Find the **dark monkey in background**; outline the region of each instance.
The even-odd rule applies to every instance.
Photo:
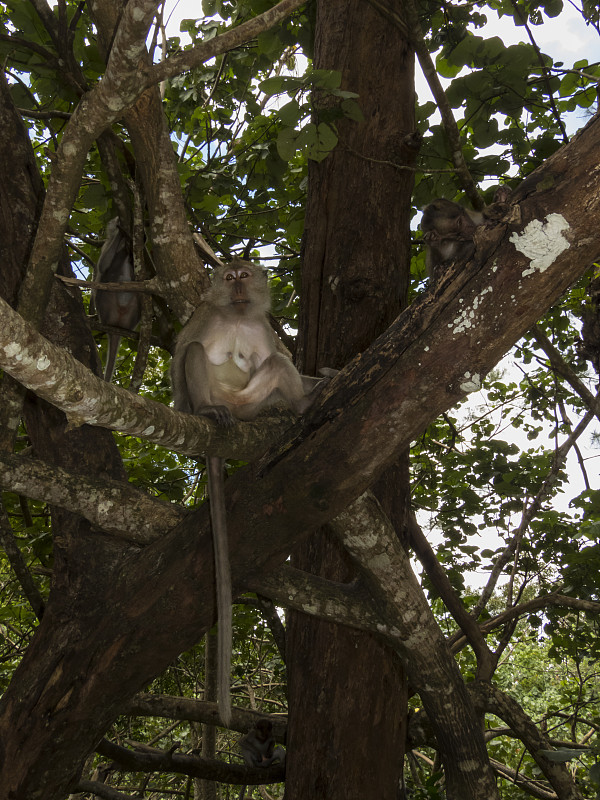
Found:
[[[275,740],[272,734],[272,722],[267,719],[259,719],[249,732],[239,740],[239,748],[246,764],[255,767],[267,767],[278,761],[284,764],[286,753],[285,748],[275,745]]]
[[[106,232],[106,240],[101,250],[94,274],[94,280],[101,283],[131,281],[135,280],[130,241],[119,226],[119,220],[116,216],[108,222]],[[96,310],[101,323],[130,330],[136,328],[141,316],[141,300],[138,293],[129,291],[119,291],[93,290],[92,295]],[[118,334],[108,332],[108,346],[104,380],[110,383],[114,370],[116,358],[121,338]]]
[[[484,214],[466,208],[459,204],[444,198],[438,198],[430,203],[424,210],[420,226],[424,234],[423,239],[426,245],[426,260],[428,278],[438,277],[439,269],[445,264],[456,260],[465,262],[474,254],[474,234],[477,227],[485,222]]]
[[[299,414],[306,410],[314,398],[314,389],[322,380],[300,375],[269,324],[270,295],[265,269],[236,257],[230,264],[218,267],[213,274],[210,291],[179,334],[171,367],[171,375],[175,410],[209,417],[220,425],[229,426],[235,420],[252,420],[262,409],[281,403]],[[231,713],[229,682],[231,655],[231,583],[223,490],[223,458],[208,456],[206,460],[214,546],[218,620],[218,678],[220,715],[225,725],[229,724]]]

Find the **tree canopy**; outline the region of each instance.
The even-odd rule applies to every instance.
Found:
[[[597,465],[600,357],[600,137],[597,3],[530,0],[431,3],[426,0],[206,0],[181,21],[181,36],[170,35],[169,8],[156,0],[9,0],[1,3],[0,186],[0,488],[0,800],[267,797],[486,800],[528,797],[563,800],[600,797],[598,614],[600,610],[600,495]],[[173,410],[168,368],[178,332],[202,300],[213,267],[236,256],[262,262],[270,272],[273,328],[304,374],[336,369],[305,416],[277,408],[229,429]],[[227,459],[226,502],[235,603],[231,726],[223,728],[215,700],[214,573],[204,460],[206,453]],[[130,254],[142,318],[134,332],[101,321],[93,298],[121,287],[99,288],[98,261],[110,221],[116,218]],[[420,212],[440,196],[482,213],[471,258],[450,261],[428,279]],[[243,763],[235,740],[264,716],[287,749],[286,764],[254,769]],[[577,25],[581,44],[572,63],[543,31]],[[112,383],[101,380],[109,335],[122,336]]]

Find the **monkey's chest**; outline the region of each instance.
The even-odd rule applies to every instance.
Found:
[[[234,325],[217,327],[213,332],[209,331],[204,338],[204,349],[211,364],[222,374],[234,377],[237,371],[244,374],[246,383],[270,354],[269,344],[262,330],[253,325],[241,321]]]
[[[241,323],[231,327],[226,331],[221,330],[218,335],[208,337],[204,344],[206,354],[210,363],[213,376],[222,384],[230,389],[239,390],[245,387],[254,373],[269,355],[268,344],[261,331],[257,331],[253,326]]]

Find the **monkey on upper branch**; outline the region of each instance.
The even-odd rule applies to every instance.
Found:
[[[455,202],[442,198],[438,198],[425,207],[420,225],[426,247],[426,263],[428,278],[437,278],[441,268],[453,261],[460,261],[465,262],[474,254],[474,234],[477,227],[485,222],[484,215],[479,212],[472,211]]]
[[[269,323],[270,294],[265,270],[260,266],[236,257],[230,264],[216,268],[206,297],[179,334],[171,367],[171,376],[175,410],[206,416],[223,426],[230,426],[236,420],[254,419],[261,410],[281,403],[299,414],[304,412],[313,401],[322,379],[301,376],[293,364],[290,355],[277,338]],[[231,715],[229,680],[231,653],[231,583],[223,489],[223,458],[208,455],[206,459],[214,546],[218,620],[218,665],[219,711],[225,726],[229,723]]]
[[[104,283],[134,281],[134,274],[130,240],[120,228],[118,216],[108,222],[106,232],[106,240],[101,250],[94,274],[94,281]],[[141,313],[141,299],[139,293],[128,291],[111,291],[94,289],[92,294],[93,301],[101,323],[133,331],[140,321]],[[104,381],[111,382],[121,337],[115,333],[108,333],[108,349],[104,377]]]

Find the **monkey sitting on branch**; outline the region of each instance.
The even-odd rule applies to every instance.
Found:
[[[107,238],[101,250],[94,274],[94,281],[102,283],[129,282],[134,280],[134,272],[130,241],[120,227],[118,216],[108,222],[106,232]],[[141,299],[139,293],[128,291],[109,291],[94,288],[92,298],[101,323],[133,331],[140,321],[141,313]],[[108,346],[104,380],[110,382],[112,378],[121,337],[115,333],[108,333]]]
[[[439,277],[440,271],[448,264],[453,261],[459,261],[466,262],[473,254],[475,249],[474,238],[475,229],[484,223],[485,219],[482,213],[470,210],[459,204],[443,198],[438,198],[430,203],[424,210],[420,226],[424,234],[423,239],[426,245],[426,263],[428,278],[433,279]]]
[[[275,746],[275,740],[272,734],[272,722],[267,719],[259,719],[249,732],[239,740],[238,745],[245,762],[250,767],[266,768],[277,762],[285,764],[286,750],[280,746]],[[246,796],[246,786],[242,786],[239,795],[239,800],[243,800]]]
[[[171,367],[171,376],[175,410],[206,416],[222,426],[230,426],[236,420],[251,420],[263,409],[282,403],[300,415],[311,405],[323,379],[301,376],[293,364],[290,355],[277,338],[269,323],[270,295],[266,271],[260,266],[236,257],[231,263],[215,269],[206,299],[197,309],[179,334]],[[225,725],[229,724],[231,716],[229,681],[231,657],[231,583],[224,498],[223,458],[208,455],[206,459],[215,562],[218,621],[218,682],[220,716]]]
[[[282,746],[275,746],[275,740],[272,733],[272,722],[267,718],[258,720],[248,733],[239,740],[239,748],[246,764],[252,767],[260,767],[265,768],[277,762],[285,763],[286,751]]]

